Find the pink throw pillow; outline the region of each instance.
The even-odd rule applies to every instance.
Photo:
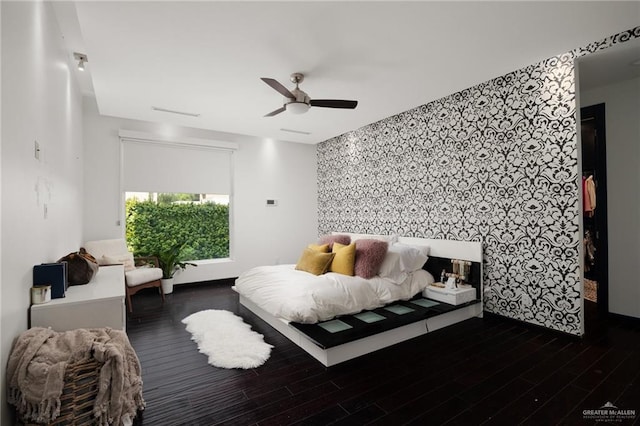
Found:
[[[329,251],[331,252],[333,248],[333,243],[337,242],[338,243],[346,246],[351,243],[351,239],[349,235],[341,234],[335,234],[333,235],[326,235],[321,237],[318,242],[318,245],[329,244]]]
[[[356,246],[356,253],[354,270],[356,275],[366,279],[372,278],[378,274],[382,263],[384,261],[388,247],[388,243],[384,241],[369,239],[360,239],[355,242]]]

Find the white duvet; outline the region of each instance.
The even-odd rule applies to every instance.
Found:
[[[241,274],[232,288],[267,312],[277,317],[300,323],[314,323],[330,319],[340,315],[346,315],[377,308],[398,300],[408,300],[435,280],[427,271],[421,270],[412,273],[399,285],[386,278],[377,277],[366,279],[356,276],[348,276],[331,272],[318,276],[302,271],[295,270],[295,265],[258,266]]]

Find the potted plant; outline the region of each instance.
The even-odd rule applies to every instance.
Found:
[[[174,275],[179,269],[184,270],[188,266],[197,266],[196,264],[188,262],[184,262],[180,260],[183,249],[186,244],[179,245],[174,245],[165,250],[163,250],[155,256],[158,258],[159,265],[163,273],[163,277],[161,281],[164,294],[169,294],[173,292]]]

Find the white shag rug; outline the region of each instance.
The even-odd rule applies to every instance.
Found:
[[[205,310],[193,314],[181,320],[186,326],[186,330],[192,334],[192,339],[197,343],[199,352],[208,355],[208,363],[214,366],[228,369],[237,368],[245,369],[256,368],[268,360],[273,346],[264,342],[263,335],[251,330],[251,326],[231,312],[223,310]]]

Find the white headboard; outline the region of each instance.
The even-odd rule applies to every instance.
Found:
[[[396,235],[386,235],[362,234],[347,232],[337,232],[335,231],[331,234],[342,234],[349,235],[353,240],[364,238],[370,238],[383,240],[392,243],[397,242],[414,245],[430,247],[429,256],[464,260],[482,263],[483,259],[482,250],[482,241],[463,241],[421,238],[415,237],[400,237]]]
[[[413,237],[398,237],[398,242],[413,245],[425,245],[430,247],[429,256],[465,260],[482,263],[483,259],[482,250],[482,242],[476,241],[459,241],[451,240],[429,239]]]

